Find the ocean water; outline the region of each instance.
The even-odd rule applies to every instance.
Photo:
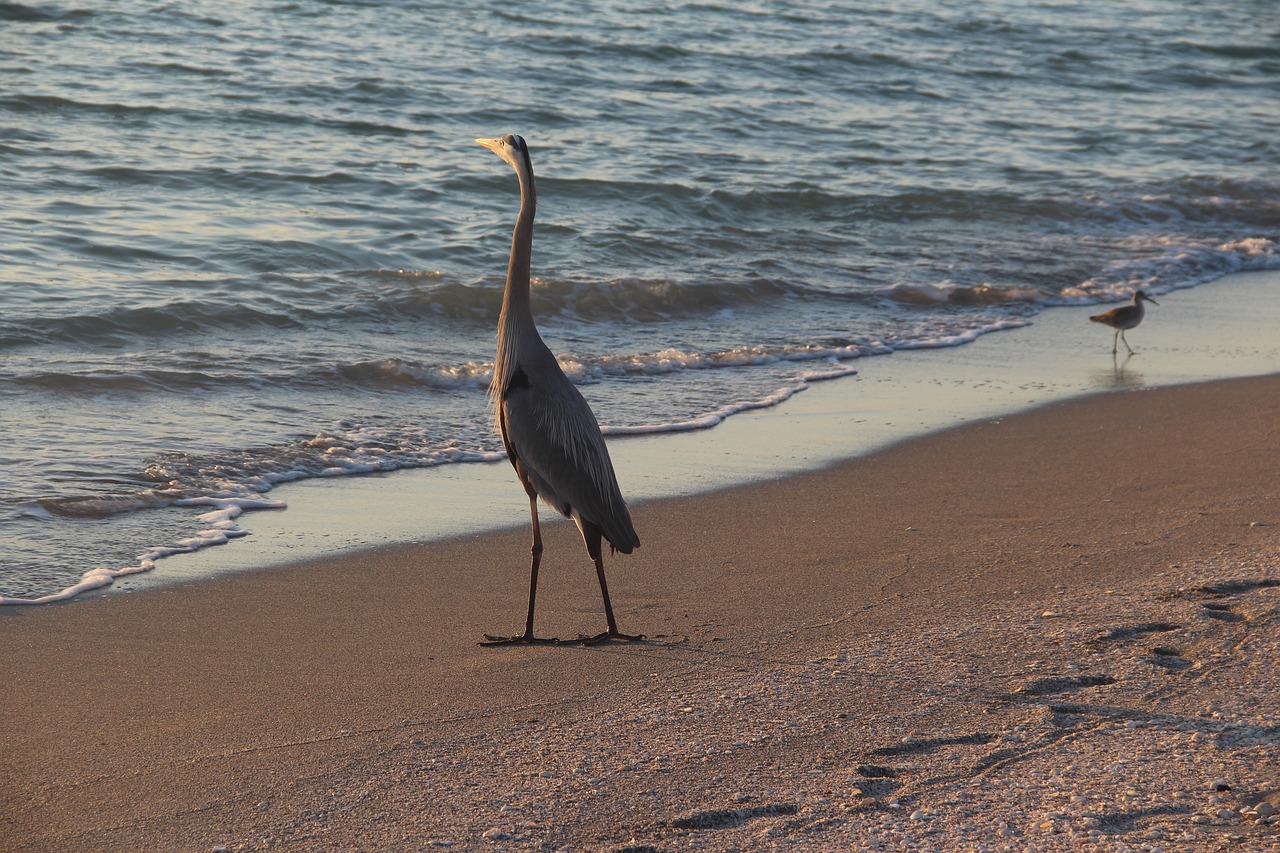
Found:
[[[102,584],[170,555],[244,535],[242,510],[283,504],[288,480],[502,459],[484,401],[518,190],[511,169],[471,140],[515,131],[527,137],[538,179],[534,310],[544,336],[612,433],[706,428],[744,408],[766,406],[896,349],[954,346],[1020,325],[1059,305],[1124,300],[1139,285],[1158,295],[1242,270],[1280,268],[1280,21],[1271,2],[1078,4],[1041,0],[866,3],[388,2],[0,2],[0,597],[33,599]]]

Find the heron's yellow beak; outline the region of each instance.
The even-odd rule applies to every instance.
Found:
[[[501,143],[501,140],[497,138],[476,138],[475,141],[479,144],[495,152]]]

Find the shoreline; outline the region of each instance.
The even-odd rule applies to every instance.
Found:
[[[1280,367],[1280,271],[1233,273],[1216,281],[1164,294],[1135,335],[1139,356],[1113,360],[1105,349],[1111,330],[1086,321],[1097,305],[1049,307],[1028,327],[988,334],[960,347],[899,351],[892,355],[857,360],[858,375],[814,383],[776,407],[740,413],[707,430],[610,438],[609,444],[624,494],[632,506],[652,500],[699,494],[811,472],[944,429],[1100,392],[1172,385],[1271,373]],[[238,525],[252,534],[223,545],[166,558],[153,571],[121,577],[112,585],[79,598],[152,590],[186,582],[285,566],[335,553],[356,554],[396,544],[423,542],[527,526],[527,504],[506,462],[458,464],[380,474],[315,479],[278,486],[268,497],[285,501],[289,509],[246,512]],[[542,508],[543,525],[566,524],[557,514]]]
[[[460,849],[680,849],[702,845],[823,849],[927,843],[943,849],[1080,849],[1217,849],[1231,835],[1240,850],[1268,850],[1280,829],[1255,809],[1280,788],[1280,675],[1275,668],[1280,599],[1280,374],[1078,398],[927,435],[809,473],[702,494],[638,502],[634,514],[646,546],[606,562],[621,629],[649,634],[644,643],[584,648],[480,649],[480,632],[507,630],[523,617],[528,533],[522,527],[365,551],[173,588],[0,614],[0,664],[12,677],[1,707],[1,849],[315,849],[447,845]],[[547,526],[538,625],[549,633],[593,632],[601,619],[593,575],[570,526]]]

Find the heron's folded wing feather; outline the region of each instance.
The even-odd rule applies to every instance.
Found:
[[[540,378],[523,387],[513,387],[504,396],[502,403],[508,441],[543,499],[559,511],[575,510],[585,519],[599,526],[608,540],[620,550],[627,551],[639,544],[622,497],[605,443],[597,422],[584,398],[568,379],[561,375],[556,379]]]

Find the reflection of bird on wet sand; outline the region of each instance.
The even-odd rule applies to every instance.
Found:
[[[1113,354],[1113,362],[1110,369],[1093,371],[1090,376],[1091,386],[1099,388],[1109,388],[1113,389],[1142,386],[1145,382],[1144,376],[1142,372],[1130,369],[1129,365],[1132,355],[1126,355],[1124,359],[1120,359],[1117,354]]]
[[[1089,318],[1092,322],[1098,322],[1109,326],[1117,330],[1113,339],[1113,355],[1117,353],[1118,342],[1123,339],[1130,355],[1135,354],[1124,337],[1124,332],[1139,325],[1144,317],[1144,310],[1143,301],[1158,305],[1156,301],[1147,296],[1143,290],[1138,290],[1134,293],[1132,303]]]

